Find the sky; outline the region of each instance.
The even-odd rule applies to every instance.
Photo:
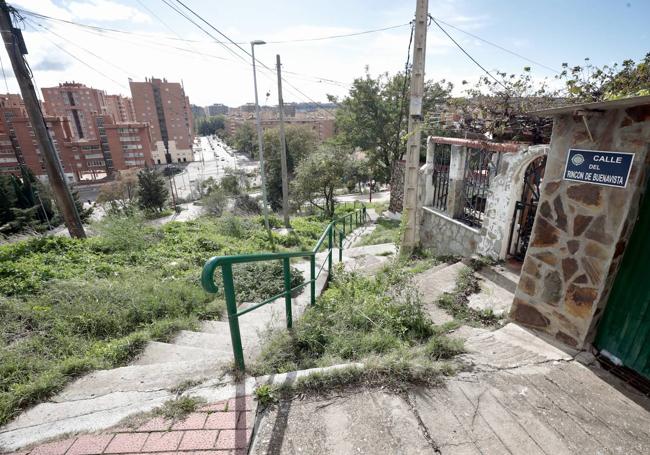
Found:
[[[60,22],[26,16],[23,34],[29,53],[27,57],[38,88],[73,80],[111,93],[129,95],[128,79],[139,80],[152,76],[182,82],[191,102],[203,106],[220,102],[234,107],[254,100],[251,58],[235,46],[219,44],[161,0],[8,0],[10,5],[54,18],[127,32],[102,32]],[[276,54],[281,54],[284,102],[325,101],[328,94],[344,97],[352,81],[367,70],[373,75],[403,71],[410,34],[409,22],[414,16],[416,0],[180,0],[212,25],[248,51],[250,40],[264,40],[268,44],[255,47],[256,58],[269,69],[258,66],[260,104],[277,105]],[[555,84],[553,68],[561,71],[562,62],[580,66],[588,56],[594,65],[610,64],[627,59],[640,60],[650,49],[650,0],[429,0],[429,13],[444,22],[544,65],[538,66],[443,24],[458,43],[488,70],[520,73],[525,66],[531,66],[534,79]],[[455,85],[454,94],[463,95],[462,81],[475,82],[483,73],[432,23],[427,36],[426,79],[451,81]],[[1,54],[9,92],[19,92],[5,50]],[[378,32],[343,38],[306,41],[295,41],[394,27]],[[165,0],[188,14],[175,0]],[[202,24],[215,37],[221,38],[215,31]]]

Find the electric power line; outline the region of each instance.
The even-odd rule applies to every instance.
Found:
[[[433,16],[429,15],[432,20],[436,20],[438,22],[476,39],[501,50],[536,65],[558,74],[562,73],[555,69],[544,64],[531,59],[525,56],[481,37],[472,33],[468,32],[438,18],[434,18]]]
[[[503,87],[506,91],[510,90],[500,81],[494,76],[485,68],[473,57],[447,32],[437,21],[433,16],[429,15],[429,17],[440,29],[465,55],[481,69],[491,78],[497,83]]]
[[[52,40],[49,41],[60,50],[88,68],[121,87],[125,89],[128,87],[107,75],[99,71],[91,65],[82,59],[73,54],[58,43],[57,43]],[[26,22],[35,29],[33,30],[39,30],[30,22]]]
[[[0,68],[1,68],[4,81],[7,93],[8,94],[9,94],[9,90],[7,78],[5,71],[3,61],[2,63],[2,59],[0,56]]]
[[[358,36],[396,29],[408,26],[409,23],[395,25],[344,34],[332,35],[309,38],[302,38],[272,41],[268,41],[269,44],[285,44],[327,40],[345,38]],[[81,27],[94,29],[100,31],[134,35],[141,36],[150,36],[146,34],[106,27],[95,26],[64,19],[53,17],[23,9],[17,8],[21,13],[43,19],[57,21]],[[202,40],[193,40],[181,37],[161,36],[165,39],[194,43],[206,42]],[[139,0],[136,1],[148,12],[159,20],[159,17],[155,14]],[[164,25],[174,33],[175,31],[161,21]],[[248,42],[237,42],[237,44],[245,45]]]
[[[175,1],[205,24],[238,48],[247,55],[252,58],[252,54],[245,49],[202,17],[180,0]],[[324,109],[322,105],[311,98],[284,78],[282,79],[287,85],[307,99],[318,106],[324,112],[328,115],[333,116],[330,112]],[[269,72],[274,73],[274,71],[257,59],[254,60]],[[202,30],[212,37],[210,33],[206,32],[202,27],[198,27]],[[161,0],[166,4],[168,4],[167,0]],[[236,54],[241,58],[242,55]],[[196,22],[189,20],[193,23]],[[184,14],[183,16],[187,18]]]

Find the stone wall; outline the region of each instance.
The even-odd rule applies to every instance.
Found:
[[[605,305],[628,239],[633,229],[649,166],[650,122],[650,105],[588,114],[589,133],[581,116],[563,115],[556,117],[540,202],[527,254],[511,311],[511,318],[527,326],[547,332],[563,343],[580,348],[593,339],[596,327]],[[594,150],[634,152],[635,156],[626,189],[562,180],[569,148]]]
[[[428,207],[423,207],[421,214],[420,239],[422,249],[430,250],[434,255],[459,255],[467,257],[475,253],[480,238],[480,234],[478,229],[471,228],[463,223],[433,209]]]
[[[497,173],[492,179],[488,193],[484,222],[481,228],[481,236],[476,253],[496,259],[505,259],[508,252],[508,243],[516,203],[522,196],[524,175],[529,164],[540,157],[548,154],[549,145],[537,145],[525,148],[516,153],[503,153],[499,161]]]
[[[424,187],[424,196],[421,200],[420,214],[420,240],[422,248],[429,249],[436,254],[444,254],[470,256],[476,253],[498,259],[505,259],[507,254],[509,234],[516,201],[522,196],[524,174],[528,165],[537,158],[548,153],[549,147],[544,145],[530,147],[517,144],[484,143],[473,144],[477,141],[465,141],[473,145],[495,151],[490,168],[491,175],[483,224],[480,229],[472,228],[455,219],[462,215],[464,200],[462,196],[465,162],[467,155],[467,148],[462,145],[463,139],[441,139],[456,142],[451,144],[451,158],[449,168],[449,185],[447,201],[447,210],[443,212],[432,208],[433,196],[432,174],[436,148],[434,141],[429,138],[427,150],[427,164],[419,171]]]

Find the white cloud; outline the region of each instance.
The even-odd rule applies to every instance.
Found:
[[[34,71],[37,84],[41,87],[53,86],[65,80],[75,80],[111,93],[129,94],[128,77],[138,80],[153,76],[183,82],[192,103],[204,105],[219,101],[233,106],[253,100],[251,59],[242,53],[243,61],[209,40],[206,35],[181,21],[179,32],[184,38],[202,40],[198,44],[164,39],[171,33],[159,26],[160,33],[148,33],[141,22],[143,14],[136,9],[113,0],[66,0],[58,5],[49,0],[14,0],[14,4],[52,16],[88,23],[113,20],[123,22],[113,27],[148,35],[152,38],[108,33],[99,34],[69,25],[40,21],[64,37],[102,57],[97,59],[76,46],[41,30],[35,32],[29,29],[24,34],[30,54],[26,57],[34,67],[54,52],[63,55],[52,43],[56,43],[87,63],[91,68],[66,56],[67,65],[66,71]],[[263,39],[270,43],[256,48],[256,57],[271,68],[275,68],[275,54],[281,54],[285,78],[313,99],[324,102],[326,93],[344,97],[348,90],[347,86],[334,85],[318,79],[323,78],[350,84],[354,78],[362,76],[367,64],[373,76],[384,72],[394,73],[403,70],[409,38],[409,27],[340,39],[283,44],[274,44],[270,42],[354,33],[369,28],[380,28],[406,22],[413,12],[410,4],[385,15],[381,12],[377,23],[363,27],[344,27],[333,25],[313,25],[304,22],[264,33],[247,24],[246,20],[217,25],[235,41],[247,43],[252,39]],[[427,44],[427,77],[435,79],[445,78],[460,86],[460,81],[477,75],[471,67],[460,69],[446,62],[457,54],[453,44],[432,25],[429,29]],[[486,20],[462,14],[461,1],[447,1],[441,1],[440,16],[463,28],[478,27]],[[259,68],[258,79],[261,102],[265,101],[265,92],[270,91],[269,105],[277,103],[277,84],[274,73]],[[304,97],[285,83],[284,90],[285,101],[305,101]],[[452,33],[464,45],[468,37],[458,33]],[[249,45],[244,43],[243,48],[249,51]],[[186,52],[174,48],[186,48]]]
[[[68,6],[69,11],[78,19],[88,19],[98,21],[128,21],[136,23],[147,23],[152,21],[148,15],[133,7],[109,0],[90,0],[86,2],[78,2],[80,1],[71,2]]]
[[[138,9],[112,0],[77,0],[69,1],[62,5],[58,5],[52,0],[13,0],[11,3],[15,6],[44,15],[67,20],[89,20],[95,22],[127,21],[135,23],[148,23],[153,22],[149,16]]]

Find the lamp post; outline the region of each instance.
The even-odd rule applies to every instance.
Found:
[[[258,94],[256,76],[256,62],[254,50],[255,45],[262,45],[266,44],[265,41],[259,40],[250,41],[253,69],[253,74],[255,98],[256,123],[258,139],[258,146],[260,166],[262,192],[263,206],[263,211],[265,227],[272,242],[272,239],[268,215],[267,194],[263,146],[263,136],[261,124],[260,111],[258,99]]]

